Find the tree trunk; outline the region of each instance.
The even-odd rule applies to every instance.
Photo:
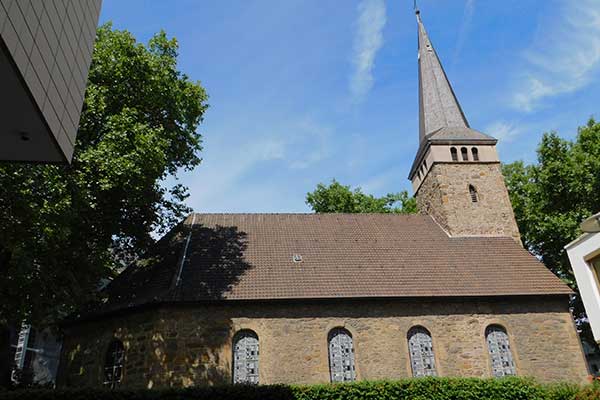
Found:
[[[8,326],[0,323],[0,387],[9,387],[10,383],[10,378],[12,362],[10,358],[11,351],[10,350],[10,331]]]

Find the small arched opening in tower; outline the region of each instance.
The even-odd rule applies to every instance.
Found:
[[[476,147],[472,147],[471,151],[472,153],[472,157],[473,161],[479,161],[478,149]]]
[[[452,161],[458,161],[458,156],[457,149],[455,147],[451,147],[450,151],[451,153],[451,157]]]
[[[462,147],[461,150],[462,161],[468,161],[468,151],[466,147]]]
[[[471,200],[474,203],[478,202],[478,200],[479,200],[477,191],[473,185],[469,185],[469,192]]]

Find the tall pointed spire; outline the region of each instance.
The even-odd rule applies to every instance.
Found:
[[[416,12],[418,28],[419,92],[419,108],[420,140],[422,144],[427,135],[446,127],[455,128],[470,128],[468,123],[437,55],[432,45],[421,19],[420,13],[417,8]]]
[[[456,161],[455,157],[450,158],[451,154],[447,154],[448,160],[439,159],[440,154],[432,157],[429,150],[433,146],[439,150],[440,146],[460,146],[461,151],[474,146],[495,146],[497,139],[478,131],[471,129],[450,84],[439,59],[432,45],[421,19],[420,13],[417,8],[416,13],[418,29],[419,98],[419,146],[408,177],[412,181],[416,192],[422,181],[423,174],[427,172],[425,167],[419,174],[420,169],[428,162],[430,166],[437,161]],[[494,162],[498,160],[494,149],[490,154]]]

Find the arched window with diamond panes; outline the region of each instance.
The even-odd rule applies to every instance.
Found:
[[[110,344],[105,355],[104,372],[104,379],[103,384],[112,389],[120,385],[122,381],[125,351],[123,344],[120,340],[115,339]]]
[[[492,376],[499,377],[516,375],[516,369],[510,346],[509,338],[506,331],[502,326],[496,325],[491,325],[487,327],[485,334],[491,361]]]
[[[237,333],[234,338],[233,345],[233,383],[244,383],[259,384],[259,342],[258,337],[255,332],[249,330],[245,330]]]
[[[343,328],[334,328],[328,335],[329,361],[330,369],[330,376],[331,382],[341,382],[354,381],[356,378],[353,340],[350,332]]]
[[[412,372],[414,377],[437,376],[433,348],[432,338],[428,330],[421,326],[417,326],[410,329],[408,333],[408,340],[409,350]]]

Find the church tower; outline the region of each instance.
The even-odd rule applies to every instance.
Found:
[[[419,92],[419,147],[409,175],[420,212],[431,215],[451,236],[508,236],[520,243],[520,236],[502,173],[495,138],[471,129],[456,97],[417,11],[418,36]]]

